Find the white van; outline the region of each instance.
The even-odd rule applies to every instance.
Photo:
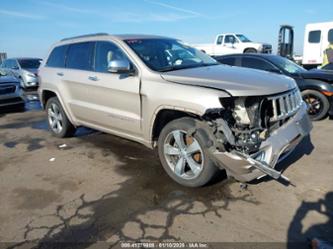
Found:
[[[324,50],[328,47],[329,43],[328,36],[333,37],[333,22],[325,22],[323,23],[317,23],[307,24],[305,28],[304,42],[303,59],[302,63],[304,67],[308,68],[312,68],[321,65],[323,61]]]

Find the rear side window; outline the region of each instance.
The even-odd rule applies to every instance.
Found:
[[[72,44],[70,45],[67,53],[66,66],[68,68],[84,70],[92,70],[93,66],[93,63],[94,42],[86,42],[82,43],[78,43]]]
[[[316,30],[314,31],[310,31],[309,33],[308,42],[311,43],[319,43],[321,38],[321,32],[320,30]]]
[[[252,58],[243,58],[242,61],[242,67],[244,67],[256,69],[268,71],[274,70],[274,67],[272,65],[265,61],[260,59]]]
[[[222,59],[217,58],[217,59],[220,63],[232,66],[236,65],[235,64],[236,59],[233,57],[228,57],[226,58],[220,58]]]
[[[55,47],[51,53],[47,61],[46,66],[51,67],[58,67],[60,68],[65,67],[65,59],[66,51],[68,47],[66,44],[65,46],[63,46]]]
[[[225,36],[221,35],[220,35],[217,40],[217,45],[221,45],[223,41],[223,37]]]
[[[333,43],[333,29],[330,29],[328,32],[328,41],[329,43]]]

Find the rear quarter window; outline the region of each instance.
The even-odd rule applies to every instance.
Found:
[[[68,46],[69,45],[67,45],[63,46],[55,47],[50,54],[50,55],[46,63],[46,66],[51,67],[58,67],[60,68],[65,67],[65,61],[66,53]]]
[[[328,32],[328,41],[329,43],[333,43],[333,29],[330,29]]]
[[[217,59],[220,63],[232,66],[236,65],[235,64],[236,59],[233,57],[228,57],[226,58],[220,58],[222,59],[217,58]]]

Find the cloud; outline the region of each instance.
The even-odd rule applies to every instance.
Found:
[[[145,2],[156,5],[166,8],[174,10],[185,13],[190,14],[196,16],[204,16],[201,13],[197,12],[187,9],[177,7],[172,5],[159,2],[157,2],[149,0],[144,0]]]
[[[89,9],[85,9],[74,7],[69,6],[61,4],[54,2],[41,1],[39,2],[38,0],[38,4],[41,4],[49,7],[53,7],[67,11],[72,12],[83,14],[88,14],[97,13],[94,11]]]
[[[176,7],[171,5],[153,1],[149,0],[143,0],[148,3],[157,5],[167,9],[173,10],[173,12],[168,12],[164,11],[159,13],[144,12],[146,13],[130,11],[124,11],[120,9],[116,11],[109,12],[105,12],[105,10],[90,9],[86,9],[74,7],[50,1],[44,1],[32,0],[37,4],[41,4],[45,6],[60,9],[66,11],[75,13],[91,15],[95,17],[102,18],[113,22],[120,23],[131,23],[154,22],[172,22],[198,17],[203,15],[197,12],[181,8]],[[74,26],[70,25],[64,24],[64,26]]]
[[[173,13],[146,13],[143,15],[138,13],[132,12],[118,12],[115,14],[111,14],[107,16],[104,17],[106,18],[110,18],[112,22],[125,22],[132,23],[153,22],[173,22],[186,19],[193,18],[193,16],[189,15],[181,15]]]
[[[1,15],[5,15],[14,17],[23,18],[33,19],[37,20],[44,19],[46,18],[43,16],[31,14],[26,13],[17,11],[13,11],[1,9],[0,12]]]

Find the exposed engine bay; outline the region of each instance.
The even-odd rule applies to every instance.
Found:
[[[303,101],[298,88],[272,96],[255,96],[227,98],[219,99],[223,108],[209,109],[202,118],[207,121],[214,135],[215,148],[212,152],[213,156],[221,166],[227,170],[227,174],[233,176],[238,180],[246,182],[261,176],[268,175],[275,179],[281,178],[290,183],[290,180],[280,172],[274,169],[277,162],[285,157],[300,141],[312,129],[312,125],[306,113],[307,108]],[[290,123],[290,119],[297,119]],[[254,167],[257,171],[251,171]]]
[[[286,93],[275,96],[254,96],[244,97],[226,98],[220,99],[223,108],[211,110],[205,117],[214,125],[218,146],[221,151],[228,151],[235,150],[248,155],[255,153],[259,150],[261,143],[267,139],[271,133],[273,131],[278,128],[297,112],[302,102],[302,100],[298,90],[295,89]]]

